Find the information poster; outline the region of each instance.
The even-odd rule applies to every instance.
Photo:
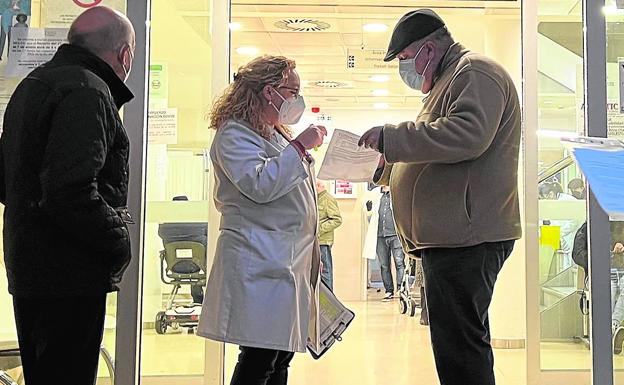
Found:
[[[97,6],[106,6],[125,13],[126,7],[126,0],[42,0],[42,12],[41,17],[43,26],[49,28],[68,28],[71,24],[81,13],[90,8]]]
[[[178,114],[177,108],[169,108],[165,109],[153,110],[149,111],[148,126],[148,144],[177,144],[177,138]]]
[[[356,199],[355,188],[355,183],[344,180],[336,180],[331,182],[331,191],[333,196],[338,199],[351,198]]]
[[[611,100],[606,103],[607,119],[608,137],[616,139],[624,139],[624,115],[621,111],[621,107],[617,100]],[[582,101],[578,109],[577,118],[577,134],[582,136],[585,135],[584,129],[584,106]]]
[[[371,70],[383,72],[393,72],[398,70],[398,61],[383,62],[383,60],[386,54],[386,50],[376,49],[353,49],[349,48],[347,51],[347,69],[356,70]]]
[[[150,65],[149,86],[149,98],[150,110],[161,109],[166,109],[168,106],[168,74],[167,65],[163,63],[153,63]]]
[[[2,132],[3,116],[11,96],[16,86],[10,81],[4,79],[0,79],[0,136]]]
[[[14,28],[12,31],[11,42],[8,63],[5,69],[5,78],[26,77],[32,70],[51,59],[54,55],[59,46],[65,42],[67,34],[67,29],[51,29],[29,28]]]

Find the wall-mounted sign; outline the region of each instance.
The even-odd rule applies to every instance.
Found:
[[[394,71],[398,70],[398,61],[383,62],[383,59],[386,54],[386,50],[378,49],[347,49],[347,69],[366,70],[372,70],[386,72]]]

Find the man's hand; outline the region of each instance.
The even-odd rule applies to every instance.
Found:
[[[379,168],[383,169],[385,166],[385,159],[383,155],[381,155],[378,163],[378,167],[376,168],[381,169]]]
[[[624,253],[624,245],[621,243],[616,243],[612,252],[615,254],[619,254]]]
[[[365,148],[369,148],[374,150],[379,151],[379,142],[381,134],[382,134],[383,126],[376,126],[367,131],[360,139],[358,143],[359,146],[364,146]]]

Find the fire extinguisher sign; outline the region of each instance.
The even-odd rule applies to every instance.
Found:
[[[72,0],[75,4],[82,8],[89,8],[97,6],[102,3],[103,0]]]

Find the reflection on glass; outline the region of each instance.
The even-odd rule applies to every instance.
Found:
[[[575,236],[586,220],[585,182],[565,148],[560,143],[560,136],[582,135],[585,131],[583,116],[583,37],[581,3],[567,7],[546,0],[538,0],[538,41],[539,165],[540,178],[539,189],[539,278],[540,286],[541,370],[590,370],[591,364],[588,337],[589,319],[584,298],[587,294],[585,270],[578,264],[575,255]]]
[[[204,119],[207,108],[211,103],[210,80],[212,51],[208,27],[210,23],[210,2],[205,0],[174,2],[167,0],[156,0],[151,2],[151,50],[150,55],[148,137],[146,188],[146,220],[144,232],[141,379],[143,383],[166,380],[174,384],[201,383],[204,371],[205,341],[194,334],[199,320],[207,270],[209,194],[209,161],[206,155],[210,145],[210,132]],[[211,362],[218,362],[216,356]]]
[[[617,6],[615,1],[606,0],[605,4],[607,52],[607,82],[606,87],[608,100],[606,105],[608,138],[624,139],[624,116],[621,112],[621,107],[620,103],[624,97],[621,93],[621,86],[622,78],[621,71],[624,55],[624,43],[621,39],[621,34],[624,30],[624,11]],[[622,328],[624,319],[624,222],[611,221],[611,236],[612,265],[611,274],[611,303],[613,311],[612,322],[614,358],[614,371],[624,371],[624,354],[622,354],[622,346],[624,342],[624,328]],[[615,375],[615,384],[624,384],[624,378]]]

